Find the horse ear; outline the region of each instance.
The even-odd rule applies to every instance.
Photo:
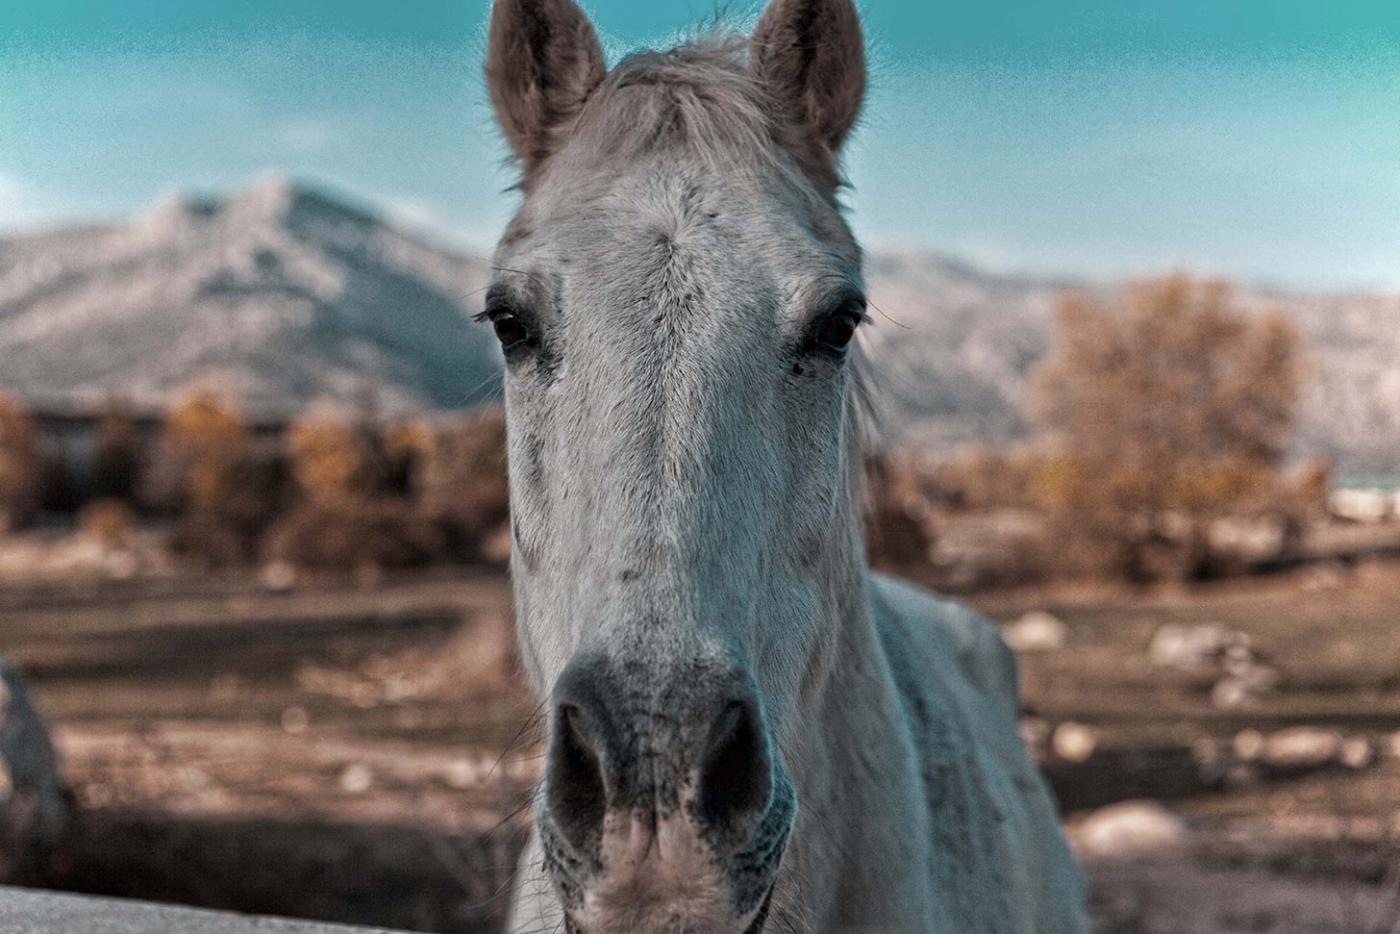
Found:
[[[556,149],[561,136],[582,108],[585,101],[606,75],[603,50],[585,13],[573,0],[496,0],[492,12],[485,69],[487,82],[499,124],[522,169],[527,180]]]
[[[772,92],[789,117],[805,129],[832,165],[860,113],[866,85],[865,53],[859,15],[852,0],[771,0],[760,20],[751,42],[750,66],[753,77]]]

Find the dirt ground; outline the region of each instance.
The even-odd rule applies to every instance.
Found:
[[[517,676],[509,639],[509,589],[499,576],[456,573],[355,585],[302,583],[287,592],[268,592],[241,578],[138,580],[0,590],[0,650],[25,667],[56,733],[83,815],[74,839],[27,880],[58,887],[232,909],[445,932],[486,932],[498,928],[539,762],[537,711]],[[1168,847],[1087,861],[1097,928],[1104,934],[1233,934],[1237,932],[1391,932],[1400,914],[1395,877],[1400,760],[1390,752],[1400,715],[1400,563],[1377,563],[1183,591],[1147,593],[1076,590],[997,593],[973,601],[1002,622],[1034,609],[1051,611],[1067,628],[1064,646],[1022,657],[1027,723],[1082,728],[1092,748],[1070,759],[1048,752],[1045,766],[1074,826],[1093,808],[1132,797],[1161,801],[1184,822],[1185,835]],[[1252,650],[1277,673],[1276,684],[1237,707],[1212,702],[1213,674],[1154,666],[1147,648],[1163,624],[1207,624],[1248,634]],[[1320,727],[1365,744],[1371,755],[1351,766],[1327,763],[1277,774],[1250,772],[1232,757],[1242,732],[1268,734],[1294,726]]]

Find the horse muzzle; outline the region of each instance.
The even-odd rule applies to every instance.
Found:
[[[545,777],[535,804],[547,869],[563,904],[570,929],[578,934],[753,934],[760,930],[796,812],[795,792],[777,756],[753,680],[742,667],[710,660],[660,666],[655,660],[621,660],[594,655],[571,661],[555,685]]]

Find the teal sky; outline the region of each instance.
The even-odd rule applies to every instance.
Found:
[[[1260,282],[1334,288],[1400,288],[1400,2],[1380,0],[863,0],[874,78],[865,124],[849,153],[854,224],[872,247],[934,247],[998,270],[1110,275],[1189,267]],[[402,222],[454,245],[487,248],[510,210],[509,181],[478,77],[488,0],[0,0],[0,230],[29,229],[80,219],[128,216],[174,189],[228,190],[272,171],[314,180],[378,205]],[[666,41],[677,29],[715,15],[714,0],[593,0],[587,4],[611,53]],[[728,13],[752,18],[757,9],[730,3]]]

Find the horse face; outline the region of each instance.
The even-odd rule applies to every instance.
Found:
[[[549,758],[535,807],[548,867],[573,930],[742,934],[760,927],[797,809],[783,754],[802,694],[818,685],[829,664],[830,621],[850,615],[860,548],[853,513],[852,339],[864,316],[858,249],[834,205],[835,154],[855,118],[864,78],[859,29],[849,0],[776,0],[747,48],[723,41],[630,58],[608,73],[591,27],[572,0],[497,0],[487,70],[501,125],[523,168],[524,204],[498,248],[486,312],[505,353],[516,606],[523,655],[537,690],[550,698]]]

